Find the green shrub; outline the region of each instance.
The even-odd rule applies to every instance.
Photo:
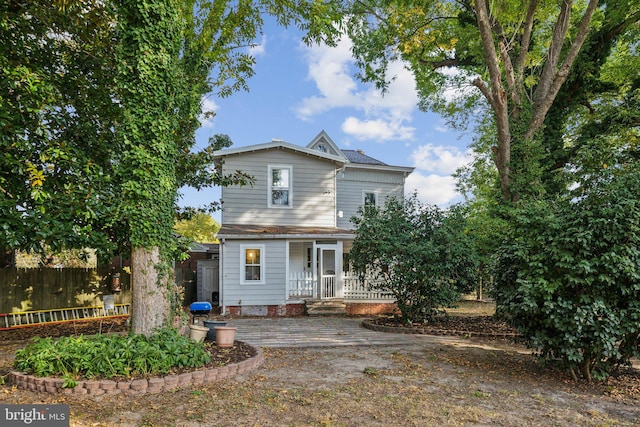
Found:
[[[466,231],[466,213],[461,206],[452,206],[446,211],[434,206],[422,205],[414,195],[403,201],[388,199],[383,208],[368,206],[359,210],[359,216],[351,218],[356,226],[356,236],[350,252],[351,268],[364,277],[374,274],[374,280],[370,284],[373,288],[391,292],[395,298],[404,323],[427,322],[435,315],[459,301],[461,292],[468,292],[474,288],[477,279],[478,263],[472,237]]]
[[[172,368],[187,367],[195,368],[208,363],[210,358],[202,343],[195,343],[188,338],[180,335],[174,329],[162,329],[148,337],[141,335],[99,335],[72,337],[64,337],[59,339],[45,338],[35,338],[31,344],[16,352],[14,367],[23,372],[31,373],[37,376],[63,376],[67,378],[81,377],[90,378],[98,377],[107,378],[122,376],[126,377],[149,374],[168,374]]]
[[[496,276],[496,294],[498,313],[505,315],[524,336],[528,345],[545,358],[560,360],[576,379],[579,375],[589,380],[605,378],[616,366],[629,363],[630,358],[640,356],[640,173],[626,166],[610,172],[603,171],[585,192],[554,203],[540,202],[529,204],[516,211],[513,239],[502,250]]]

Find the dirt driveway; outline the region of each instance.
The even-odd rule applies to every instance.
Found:
[[[640,402],[616,392],[616,385],[591,386],[573,382],[561,373],[538,365],[525,349],[505,341],[391,334],[361,330],[362,335],[372,338],[367,342],[344,344],[352,331],[345,327],[334,329],[323,328],[323,332],[337,341],[324,346],[306,346],[290,344],[288,348],[264,347],[266,362],[259,370],[214,385],[130,398],[119,396],[103,396],[88,398],[27,392],[6,386],[0,387],[0,403],[65,403],[70,405],[72,426],[433,426],[625,426],[640,425]],[[273,338],[275,327],[245,332],[247,341],[261,339],[264,346]],[[279,333],[304,336],[305,332],[290,325]]]

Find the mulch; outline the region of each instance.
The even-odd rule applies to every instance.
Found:
[[[405,324],[401,318],[395,316],[389,317],[380,317],[369,321],[364,325],[372,329],[389,332],[397,332],[436,335],[450,335],[468,337],[477,337],[517,339],[519,335],[515,329],[510,325],[491,316],[452,316],[442,315],[434,317],[427,322],[417,322],[409,324]]]

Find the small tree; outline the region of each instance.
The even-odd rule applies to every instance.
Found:
[[[574,378],[605,378],[613,368],[640,354],[640,171],[630,163],[602,169],[599,173],[590,175],[586,184],[581,186],[574,195],[554,203],[538,202],[524,206],[516,211],[514,235],[501,254],[496,280],[498,312],[506,316],[523,335],[528,345],[545,358],[560,360]]]
[[[174,230],[184,237],[199,243],[219,243],[216,236],[221,227],[212,216],[204,212],[195,212],[190,218],[180,219],[174,226]]]
[[[395,297],[404,322],[426,322],[440,311],[442,307],[449,307],[459,300],[460,293],[473,289],[477,267],[471,237],[464,233],[465,227],[464,210],[457,205],[445,212],[434,206],[422,205],[414,195],[403,202],[390,198],[383,208],[367,206],[359,211],[359,215],[351,219],[357,227],[355,240],[351,252],[351,264],[353,269],[363,277],[366,273],[375,272],[382,279],[373,285],[378,289],[391,291]]]

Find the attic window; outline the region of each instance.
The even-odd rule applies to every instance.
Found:
[[[292,196],[291,192],[292,182],[292,166],[269,165],[269,192],[268,207],[291,207]]]
[[[320,145],[317,145],[316,149],[321,152],[326,153],[328,152],[326,145],[322,144],[318,144]]]

